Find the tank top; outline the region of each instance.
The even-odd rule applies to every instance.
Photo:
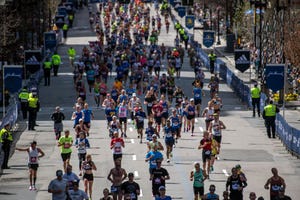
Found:
[[[114,130],[118,130],[117,123],[117,122],[112,121],[111,125],[111,129]]]
[[[203,187],[203,172],[201,168],[198,173],[195,169],[194,172],[194,179],[193,186],[196,187]]]
[[[94,88],[94,92],[95,94],[99,94],[99,91],[100,83],[95,82]]]
[[[29,148],[28,157],[28,163],[31,164],[38,164],[38,155],[39,153],[37,149],[38,148],[32,149],[32,147]]]
[[[213,108],[209,108],[207,107],[206,119],[208,120],[212,120],[213,119],[214,109]]]
[[[86,140],[84,137],[83,139],[79,138],[77,139],[78,141],[78,153],[81,154],[85,154],[87,152],[86,149]]]
[[[173,127],[166,127],[164,128],[165,134],[165,140],[172,140],[173,139],[172,128]]]
[[[222,135],[220,125],[220,121],[216,122],[214,119],[212,122],[212,132],[214,133],[211,133],[215,136],[221,136]]]
[[[217,200],[218,199],[218,195],[209,193],[206,195],[206,199],[209,200]]]
[[[271,178],[270,188],[270,192],[271,196],[275,196],[278,195],[279,190],[282,186],[282,181],[279,177],[278,179],[279,180],[277,180],[273,178]]]
[[[119,110],[119,118],[123,118],[127,117],[127,107],[125,106],[120,106],[118,112]]]
[[[87,171],[88,170],[92,170],[92,162],[90,161],[85,161],[83,164],[83,169]]]

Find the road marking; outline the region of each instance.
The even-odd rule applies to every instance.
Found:
[[[136,155],[132,155],[132,159],[135,160],[136,160]]]
[[[224,174],[224,175],[228,177],[229,175],[226,170],[227,169],[223,169],[222,171]]]
[[[200,126],[199,128],[201,133],[202,132],[204,131],[202,127]]]
[[[133,132],[133,128],[131,127],[129,128],[130,132]]]
[[[131,123],[131,119],[127,119],[127,123]]]
[[[234,107],[235,110],[241,110],[241,107]]]
[[[140,193],[139,197],[142,197],[143,196],[142,189],[140,189]]]
[[[131,138],[131,143],[134,144],[135,143],[133,138],[132,140]]]
[[[195,119],[195,123],[198,123],[198,119],[196,117]]]
[[[139,176],[138,171],[134,171],[134,176],[137,177]]]

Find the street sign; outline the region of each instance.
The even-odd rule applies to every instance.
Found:
[[[214,36],[215,32],[213,31],[203,31],[203,45],[208,48],[211,47],[214,43]]]
[[[177,9],[178,14],[182,19],[186,14],[186,7],[182,6],[179,6]]]
[[[193,15],[187,15],[185,18],[185,24],[188,29],[190,29],[194,28],[195,20],[195,16]]]
[[[267,64],[265,70],[265,78],[267,87],[273,91],[274,92],[283,89],[284,85],[284,78],[285,74],[284,70],[285,66],[284,64]]]
[[[250,51],[248,50],[235,50],[235,65],[236,69],[237,69],[243,73],[244,72],[248,69],[250,68]]]

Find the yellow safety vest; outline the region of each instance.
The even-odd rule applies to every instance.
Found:
[[[68,25],[66,24],[64,24],[62,28],[64,31],[68,30]]]
[[[216,59],[216,54],[212,53],[214,54],[209,54],[208,56],[211,61],[215,61]]]
[[[251,97],[254,98],[260,98],[260,89],[256,87],[255,87],[251,89]]]
[[[68,48],[68,55],[73,58],[75,57],[76,53],[76,52],[74,48],[70,48],[69,50]]]
[[[73,20],[74,16],[73,15],[69,15],[68,18],[69,20]]]
[[[55,65],[60,65],[61,61],[61,59],[59,55],[58,54],[54,54],[52,57],[52,63]]]
[[[27,90],[23,89],[20,93],[19,96],[19,100],[20,98],[21,102],[28,102],[29,94]]]
[[[11,132],[7,130],[4,128],[2,128],[0,132],[0,141],[2,144],[3,140],[3,136],[6,132],[8,135],[6,139],[10,141],[13,141],[13,138]]]
[[[272,104],[270,104],[264,107],[265,112],[265,116],[269,117],[272,116],[276,116],[276,106]]]
[[[37,106],[38,98],[34,97],[30,97],[28,100],[28,104],[30,108],[37,108]]]
[[[183,30],[185,29],[179,29],[179,34],[182,35],[183,35],[185,31]]]
[[[45,61],[44,64],[44,69],[51,69],[51,65],[53,64],[49,61]]]

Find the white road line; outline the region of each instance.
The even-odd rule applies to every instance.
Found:
[[[202,132],[204,131],[202,127],[200,126],[199,128],[201,133]]]
[[[195,123],[198,123],[198,119],[196,117],[195,119]]]
[[[131,127],[129,128],[130,132],[133,132],[133,128]]]
[[[135,160],[136,160],[136,155],[132,155],[132,159]]]
[[[137,177],[139,176],[138,171],[134,171],[134,176]]]
[[[131,143],[134,144],[135,143],[133,138],[132,140],[131,138]]]
[[[140,193],[139,197],[142,197],[143,196],[142,189],[140,189]]]
[[[223,169],[222,171],[224,174],[224,175],[228,177],[229,175],[226,170],[227,169]]]

